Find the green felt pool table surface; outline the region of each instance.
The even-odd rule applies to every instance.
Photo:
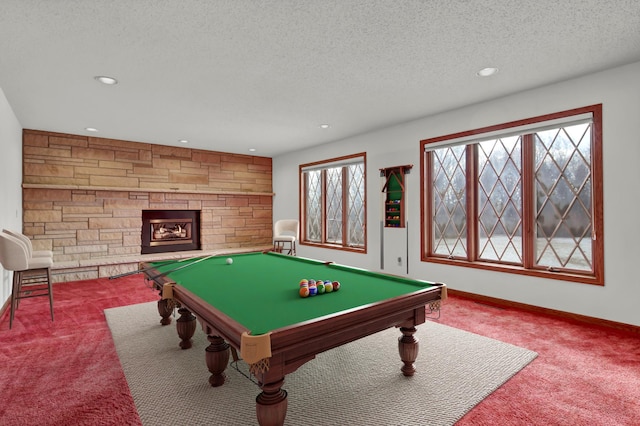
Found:
[[[146,267],[154,267],[157,273],[164,273],[176,268],[181,268],[167,274],[167,278],[200,298],[247,328],[253,336],[318,318],[423,290],[432,287],[434,283],[377,273],[337,264],[267,252],[227,255],[180,262],[170,261],[150,263]],[[340,281],[340,291],[304,298],[299,296],[299,283],[302,278],[318,280]],[[232,264],[225,263],[228,258],[234,259]]]
[[[163,296],[157,303],[162,325],[170,324],[175,305],[179,307],[176,326],[182,350],[190,348],[198,319],[210,343],[205,352],[206,365],[210,373],[209,382],[214,387],[223,385],[230,354],[237,360],[237,349],[248,365],[262,391],[256,399],[256,416],[260,426],[278,426],[283,425],[287,409],[287,393],[282,387],[285,377],[320,353],[391,327],[397,327],[401,335],[397,341],[403,375],[412,376],[416,371],[414,363],[418,354],[418,341],[414,336],[417,326],[426,321],[426,308],[431,312],[440,308],[440,302],[446,298],[446,285],[393,276],[342,265],[268,252],[214,256],[192,259],[141,264],[141,270]],[[299,296],[299,282],[304,279],[340,281],[340,291],[303,298]],[[234,259],[232,264],[225,263],[227,258]]]

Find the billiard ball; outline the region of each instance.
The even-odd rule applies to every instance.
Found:
[[[309,296],[310,292],[308,287],[305,286],[300,288],[299,293],[300,297],[305,298]]]
[[[226,261],[227,264],[231,265],[233,263],[233,259],[231,258],[227,258]]]
[[[332,286],[333,287],[333,291],[338,291],[340,288],[340,283],[337,281],[333,281]]]
[[[331,283],[324,285],[325,291],[327,293],[329,293],[333,291],[333,287]]]
[[[317,287],[313,286],[311,286],[308,288],[309,292],[309,296],[315,296],[317,293]]]
[[[299,287],[308,286],[308,280],[304,279],[302,279],[299,284],[301,286]]]
[[[317,288],[317,292],[318,294],[322,294],[325,293],[325,286],[323,285],[318,285]]]

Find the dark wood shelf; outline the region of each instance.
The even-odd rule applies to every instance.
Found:
[[[385,198],[384,219],[384,226],[391,228],[405,228],[405,176],[413,166],[411,165],[405,165],[403,166],[398,166],[382,169],[380,169],[381,177],[385,177],[385,183],[383,187],[382,192],[386,194]]]

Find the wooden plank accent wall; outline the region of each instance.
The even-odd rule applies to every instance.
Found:
[[[55,263],[76,261],[110,256],[139,255],[141,242],[141,209],[201,209],[201,242],[203,250],[250,247],[270,245],[272,236],[272,158],[233,154],[151,144],[30,130],[23,130],[23,232],[32,238],[35,250],[53,250]]]

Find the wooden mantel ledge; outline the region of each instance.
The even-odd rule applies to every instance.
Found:
[[[240,191],[208,190],[169,188],[155,188],[133,187],[121,187],[99,186],[69,185],[37,184],[23,183],[22,187],[26,189],[43,189],[66,190],[108,191],[139,192],[166,193],[191,194],[226,195],[237,195],[270,196],[274,196],[275,192],[262,192]]]

